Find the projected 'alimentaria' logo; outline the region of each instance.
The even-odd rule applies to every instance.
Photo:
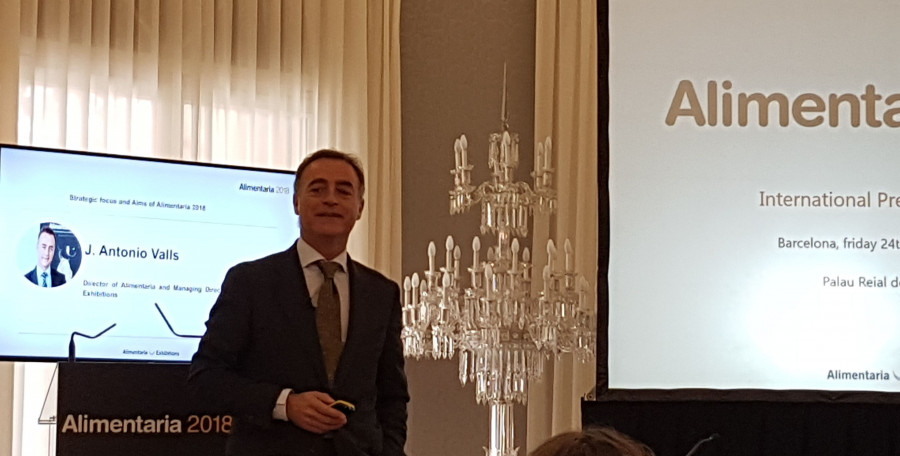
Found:
[[[786,127],[792,124],[803,127],[827,126],[833,128],[849,123],[850,127],[891,128],[900,128],[900,93],[882,93],[872,84],[867,84],[861,93],[850,92],[825,94],[808,92],[793,95],[777,92],[772,93],[732,91],[732,82],[728,80],[720,82],[713,80],[707,82],[705,99],[701,99],[702,91],[698,91],[691,80],[682,80],[678,84],[669,106],[665,120],[666,125],[674,126],[679,118],[699,126],[745,127],[752,124],[764,127],[769,125],[770,110],[779,126]]]
[[[866,370],[860,371],[829,370],[827,376],[827,380],[840,380],[863,381],[889,381],[893,378],[898,381],[900,381],[900,376],[893,371],[889,372],[883,370],[875,371]]]

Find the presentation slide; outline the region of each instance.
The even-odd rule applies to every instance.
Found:
[[[613,389],[743,389],[900,392],[900,73],[896,43],[900,42],[900,2],[879,0],[711,1],[609,0],[609,128],[610,250],[609,257],[608,388]]]
[[[0,155],[0,241],[5,245],[0,263],[0,358],[68,358],[70,337],[75,331],[92,337],[113,326],[96,340],[75,336],[78,358],[150,361],[189,361],[197,347],[198,337],[205,332],[205,324],[228,267],[288,248],[299,234],[298,224],[292,208],[293,172],[237,168],[1,146]]]

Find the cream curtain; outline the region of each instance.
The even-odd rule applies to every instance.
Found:
[[[591,0],[538,0],[536,17],[535,142],[551,135],[553,141],[559,205],[557,214],[548,226],[549,230],[535,230],[534,246],[542,246],[551,237],[559,247],[568,237],[575,246],[575,266],[588,280],[592,287],[596,287],[598,236],[598,191],[597,168],[598,164],[597,21],[596,1]],[[553,434],[581,428],[580,400],[595,384],[595,362],[579,363],[570,355],[565,355],[551,364],[542,381],[531,386],[527,414],[527,445],[531,450]],[[536,248],[536,264],[543,264],[547,254]],[[546,225],[536,219],[535,227]]]
[[[16,139],[16,113],[18,86],[18,75],[17,52],[13,44],[17,42],[19,33],[18,8],[18,0],[0,0],[0,32],[0,143],[14,143]],[[12,438],[14,425],[17,416],[13,391],[14,375],[14,367],[12,362],[0,363],[0,456],[10,456],[13,444]]]
[[[400,276],[400,190],[399,0],[2,0],[0,59],[1,142],[235,165],[293,169],[305,155],[324,146],[359,154],[367,171],[366,209],[349,244],[350,255],[398,280]],[[11,440],[16,454],[46,454],[52,445],[45,429],[34,424],[24,408],[30,394],[44,394],[46,384],[29,388],[18,380],[29,374],[14,374],[10,364],[0,366],[0,405],[5,405],[15,382],[14,400],[21,412],[0,414],[0,456],[7,455],[5,442]]]
[[[310,150],[327,145],[362,153],[366,145],[367,100],[367,3],[335,1],[207,0],[184,2],[177,0],[86,0],[69,2],[21,0],[19,143],[239,165],[292,167]]]
[[[368,238],[366,243],[368,263],[398,283],[402,280],[401,219],[401,157],[400,52],[400,0],[369,0],[368,91],[368,145],[367,164],[369,181],[365,214],[362,220]]]

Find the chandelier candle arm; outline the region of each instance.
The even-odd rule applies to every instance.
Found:
[[[420,295],[419,292],[420,279],[419,278],[418,273],[414,273],[411,280],[412,289],[411,300],[411,305],[415,308],[418,304],[418,300]]]
[[[428,272],[433,274],[435,269],[435,261],[436,247],[433,241],[429,242],[427,253],[428,255],[428,265],[429,263]]]
[[[549,297],[549,292],[550,288],[549,286],[551,278],[551,270],[549,264],[544,267],[542,274],[543,284],[543,288],[542,295],[545,297]]]
[[[445,252],[446,264],[445,271],[450,271],[452,267],[452,253],[454,245],[454,241],[452,236],[448,236],[445,243],[446,254]]]
[[[552,145],[551,138],[547,137],[544,143],[544,163],[543,170],[546,174],[552,170],[551,163],[552,165]]]
[[[554,243],[552,239],[549,239],[547,243],[548,262],[547,267],[552,272],[556,257],[557,250]]]
[[[478,236],[475,236],[472,241],[473,255],[473,269],[477,271],[479,264],[479,253],[481,246],[480,240]]]
[[[486,264],[484,268],[485,283],[484,286],[485,300],[490,302],[491,298],[491,293],[493,277],[493,270],[490,264]]]
[[[456,245],[453,250],[453,283],[456,284],[459,282],[460,268],[460,264],[461,250],[459,246],[460,245]]]
[[[460,135],[461,157],[461,164],[463,169],[466,169],[468,167],[467,150],[467,140],[465,134]]]
[[[411,285],[411,281],[409,277],[405,277],[403,283],[403,303],[402,321],[404,328],[411,325],[414,320],[413,320],[409,314],[411,309],[410,300]]]
[[[511,262],[511,272],[514,276],[517,271],[519,244],[518,239],[513,239],[511,246],[512,255]]]

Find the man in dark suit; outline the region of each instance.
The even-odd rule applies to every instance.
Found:
[[[25,274],[26,279],[39,286],[49,288],[61,285],[66,282],[65,275],[53,268],[52,265],[55,255],[57,240],[57,234],[48,226],[41,229],[39,233],[37,244],[37,264],[35,268]]]
[[[227,455],[404,456],[408,394],[400,334],[402,325],[399,286],[382,275],[348,258],[346,248],[348,237],[363,208],[364,175],[356,157],[332,150],[321,150],[304,159],[295,175],[294,206],[302,232],[295,245],[280,253],[238,265],[228,270],[191,367],[188,384],[204,399],[234,415],[234,425],[227,443]],[[332,405],[337,399],[355,405],[354,412],[342,412]]]

